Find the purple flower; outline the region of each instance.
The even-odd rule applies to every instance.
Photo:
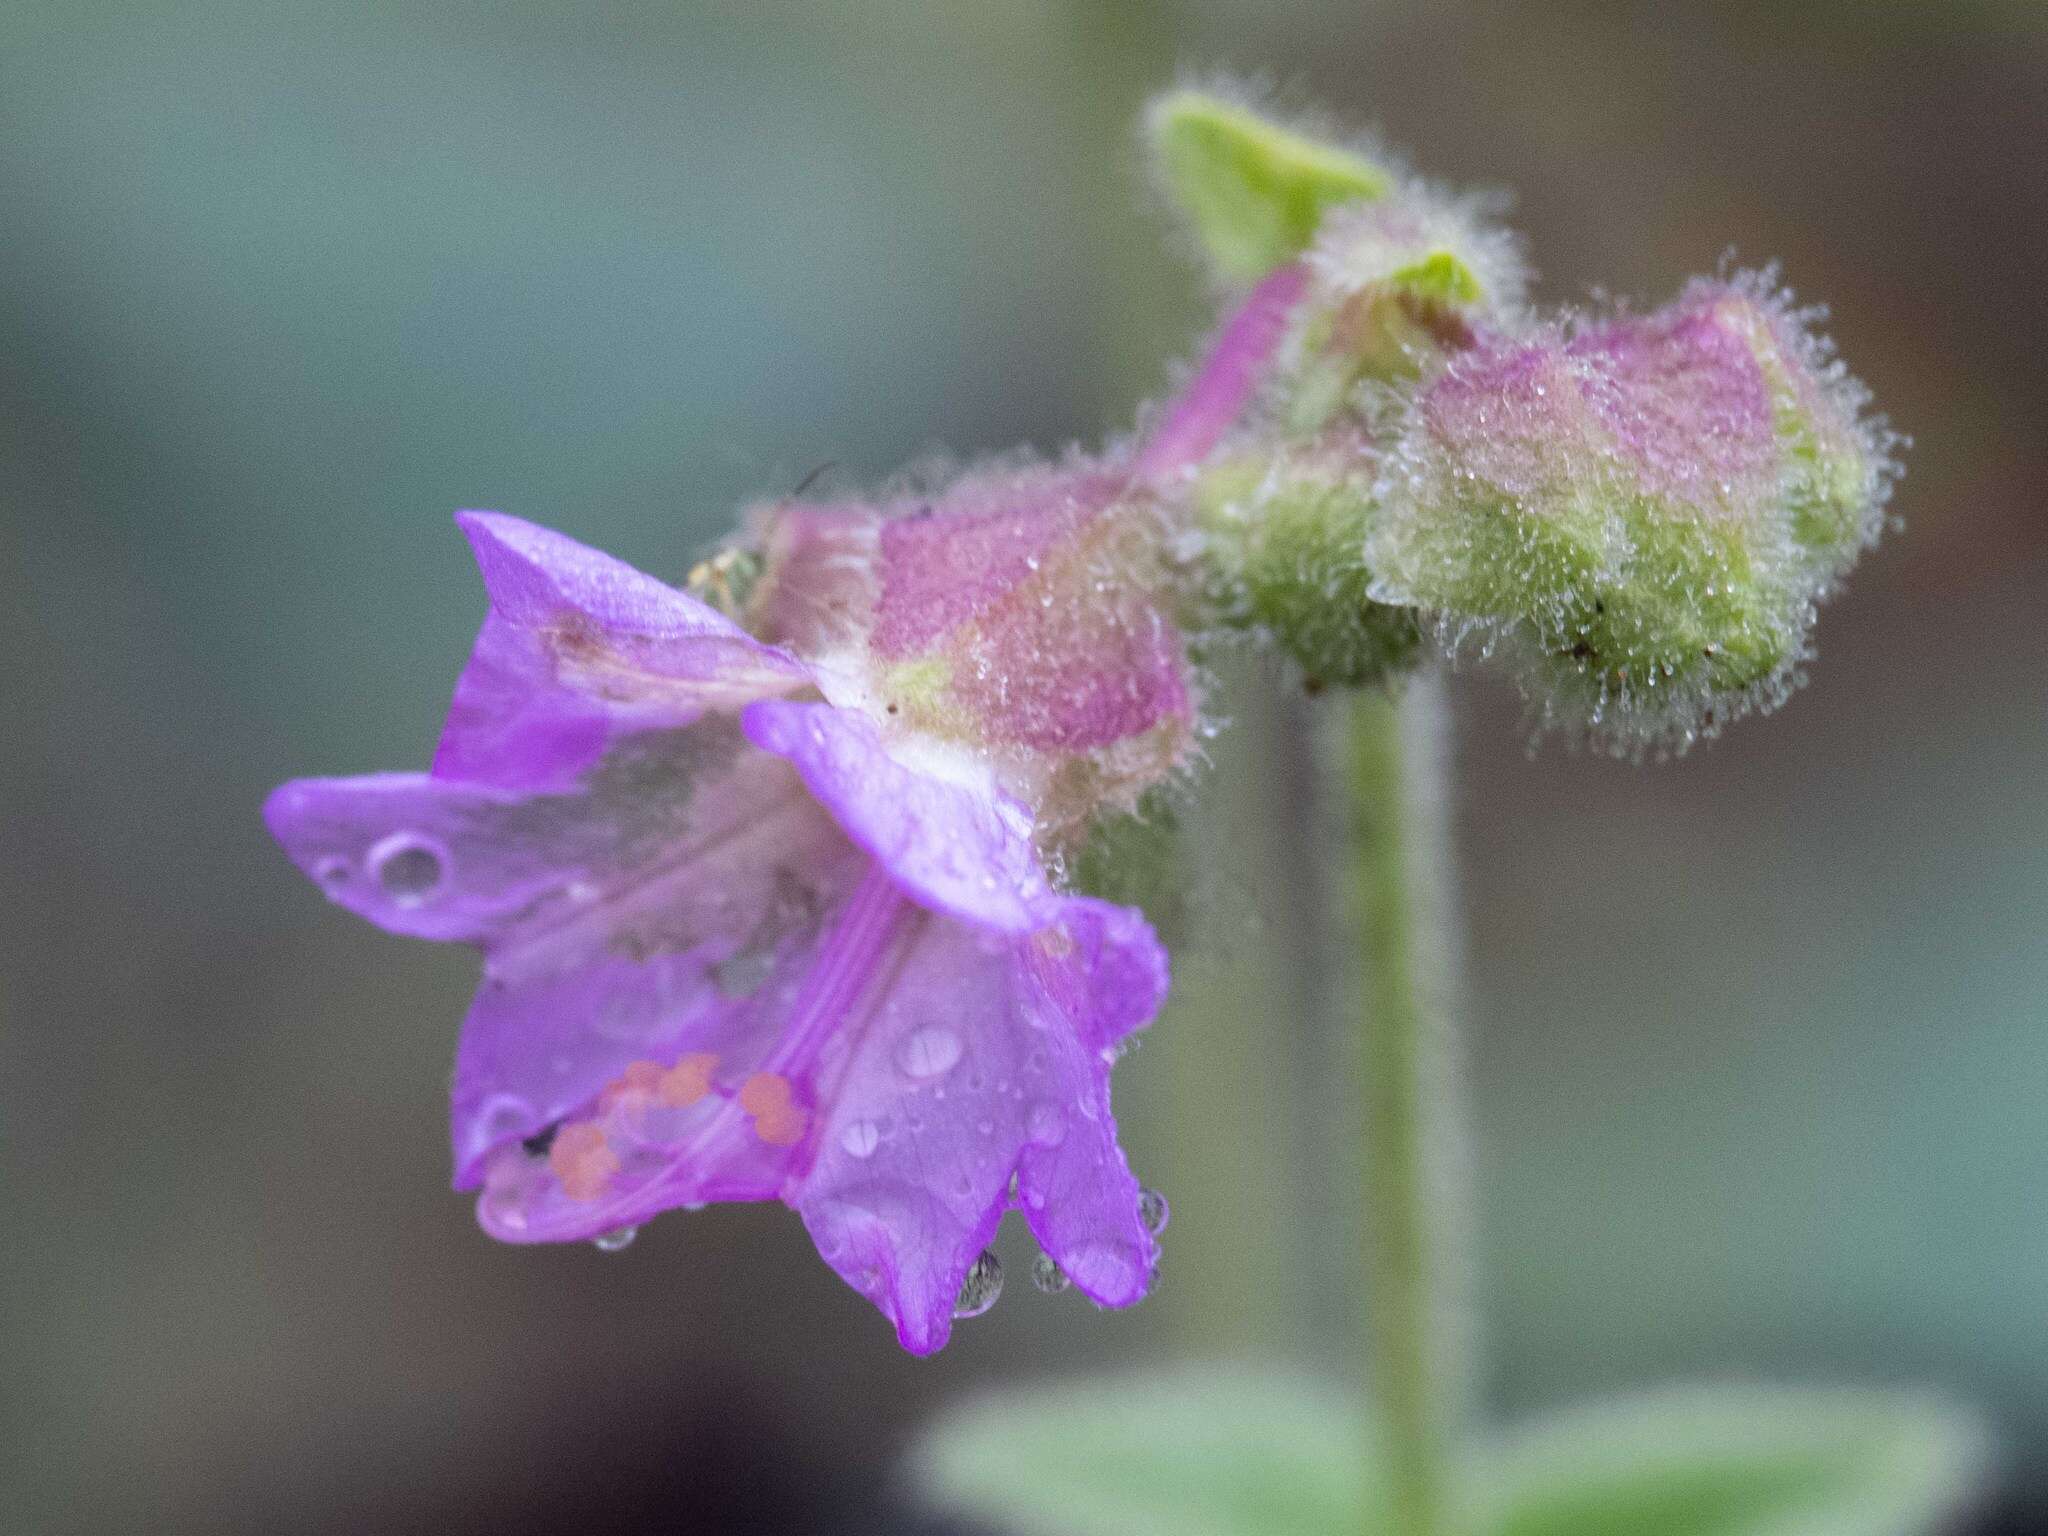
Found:
[[[1040,792],[1151,736],[1185,744],[1191,715],[1178,639],[1141,604],[1112,605],[1121,673],[1063,678],[1067,708],[1019,700],[1034,653],[1021,616],[1042,610],[1033,576],[1086,540],[1116,494],[1084,476],[1046,513],[1043,483],[1012,483],[982,519],[878,526],[880,602],[863,648],[798,652],[765,644],[690,597],[562,536],[498,513],[463,513],[492,607],[452,704],[432,772],[293,781],[271,795],[266,820],[295,861],[336,901],[393,932],[478,945],[485,971],[459,1046],[451,1112],[457,1189],[481,1189],[478,1218],[492,1235],[517,1242],[593,1239],[680,1205],[779,1198],[800,1212],[825,1260],[891,1318],[906,1349],[925,1354],[945,1344],[963,1281],[1011,1205],[1078,1288],[1106,1307],[1134,1303],[1148,1288],[1157,1256],[1110,1114],[1107,1079],[1121,1039],[1153,1017],[1167,986],[1166,954],[1139,913],[1051,887],[1035,841]],[[1010,734],[986,750],[891,716],[888,678],[907,666],[930,700]],[[999,665],[951,669],[970,650]]]

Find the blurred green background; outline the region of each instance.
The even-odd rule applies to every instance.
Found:
[[[534,517],[673,577],[749,496],[782,492],[825,460],[856,485],[924,452],[1059,446],[1125,428],[1207,324],[1207,302],[1143,186],[1130,126],[1145,96],[1192,69],[1251,72],[1381,129],[1438,178],[1513,187],[1548,301],[1580,302],[1595,285],[1653,302],[1733,248],[1832,304],[1842,350],[1917,444],[1897,509],[1907,521],[1824,616],[1814,682],[1783,714],[1657,769],[1525,746],[1517,701],[1481,676],[1458,683],[1459,815],[1490,1407],[1503,1415],[1684,1373],[1934,1383],[1985,1404],[2008,1436],[2007,1520],[2040,1509],[2048,1454],[2048,546],[2047,13],[2039,4],[1196,0],[1191,3],[519,4],[10,0],[0,18],[0,1529],[27,1531],[899,1530],[887,1474],[906,1435],[967,1391],[1060,1370],[1244,1352],[1341,1368],[1355,1331],[1344,1041],[1320,980],[1301,703],[1256,671],[1236,676],[1206,801],[1200,945],[1180,960],[1181,996],[1117,1078],[1127,1148],[1175,1209],[1159,1292],[1127,1315],[1031,1292],[1013,1241],[1010,1295],[933,1362],[912,1361],[775,1205],[665,1217],[625,1255],[495,1248],[446,1186],[443,1091],[474,958],[383,936],[327,907],[266,840],[256,808],[281,777],[423,764],[483,604],[450,512],[483,505]]]

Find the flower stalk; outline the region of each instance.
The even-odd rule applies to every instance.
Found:
[[[1351,830],[1351,916],[1359,939],[1361,1028],[1364,1107],[1366,1339],[1376,1455],[1400,1536],[1440,1536],[1452,1527],[1456,1496],[1451,1472],[1466,1396],[1462,1228],[1469,1208],[1463,1188],[1462,1116],[1450,996],[1444,875],[1449,868],[1449,840],[1442,793],[1444,700],[1440,675],[1428,668],[1389,690],[1364,690],[1350,701],[1347,741]]]

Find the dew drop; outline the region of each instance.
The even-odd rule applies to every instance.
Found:
[[[999,1299],[1003,1286],[1003,1274],[1000,1259],[992,1250],[984,1249],[968,1270],[955,1301],[953,1315],[957,1318],[971,1318],[987,1312]]]
[[[1069,1289],[1072,1283],[1071,1278],[1048,1254],[1041,1253],[1034,1259],[1031,1270],[1031,1282],[1036,1290],[1047,1295],[1059,1294]]]
[[[849,1156],[862,1159],[871,1156],[881,1141],[880,1128],[871,1120],[863,1119],[849,1123],[840,1137],[842,1147]]]
[[[1141,1188],[1138,1203],[1139,1219],[1149,1233],[1156,1236],[1165,1230],[1170,1220],[1170,1205],[1162,1193],[1150,1188]]]
[[[1029,1113],[1027,1125],[1029,1137],[1034,1144],[1048,1148],[1057,1146],[1063,1141],[1067,1131],[1066,1116],[1060,1106],[1050,1101],[1041,1101],[1033,1106]]]
[[[962,1046],[958,1037],[950,1031],[938,1026],[918,1030],[905,1038],[896,1049],[897,1064],[908,1077],[919,1080],[934,1078],[946,1072],[958,1062],[962,1053]]]
[[[329,855],[321,858],[315,863],[313,872],[316,880],[324,886],[339,885],[348,879],[353,869],[350,859],[339,855]]]
[[[519,1186],[489,1187],[481,1201],[480,1214],[489,1226],[515,1232],[523,1231],[529,1226],[524,1201],[525,1190]]]
[[[379,841],[368,851],[367,862],[373,875],[385,893],[402,906],[416,905],[428,898],[444,881],[447,867],[446,855],[438,846],[412,833],[397,832]]]
[[[637,1236],[638,1228],[634,1226],[623,1226],[599,1235],[592,1240],[593,1246],[603,1253],[614,1253],[622,1251],[631,1245]]]

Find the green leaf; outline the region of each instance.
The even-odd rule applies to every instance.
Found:
[[[1573,1410],[1474,1450],[1462,1478],[1469,1536],[1903,1536],[1933,1530],[1973,1492],[1984,1465],[1984,1442],[1972,1418],[1930,1397],[1872,1392],[1721,1387],[1677,1390]],[[909,1462],[914,1483],[934,1505],[1011,1536],[1349,1536],[1393,1529],[1382,1486],[1366,1465],[1373,1439],[1354,1398],[1312,1383],[1220,1367],[1060,1384],[970,1402],[952,1411],[926,1435]]]
[[[950,1412],[925,1438],[910,1464],[914,1480],[935,1504],[1016,1536],[1357,1536],[1361,1525],[1364,1430],[1355,1403],[1337,1392],[1301,1382],[1215,1369],[1066,1383],[968,1403]]]
[[[1982,1440],[1970,1418],[1929,1397],[1842,1390],[1725,1387],[1681,1389],[1574,1410],[1515,1435],[1484,1460],[1474,1480],[1484,1536],[1897,1536],[1928,1530],[1968,1495],[1984,1462]]]
[[[1300,255],[1313,240],[1326,210],[1338,204],[1384,198],[1393,187],[1389,173],[1351,152],[1283,128],[1221,98],[1191,90],[1171,93],[1155,101],[1146,118],[1147,135],[1165,187],[1192,224],[1210,260],[1228,278],[1249,281]]]

